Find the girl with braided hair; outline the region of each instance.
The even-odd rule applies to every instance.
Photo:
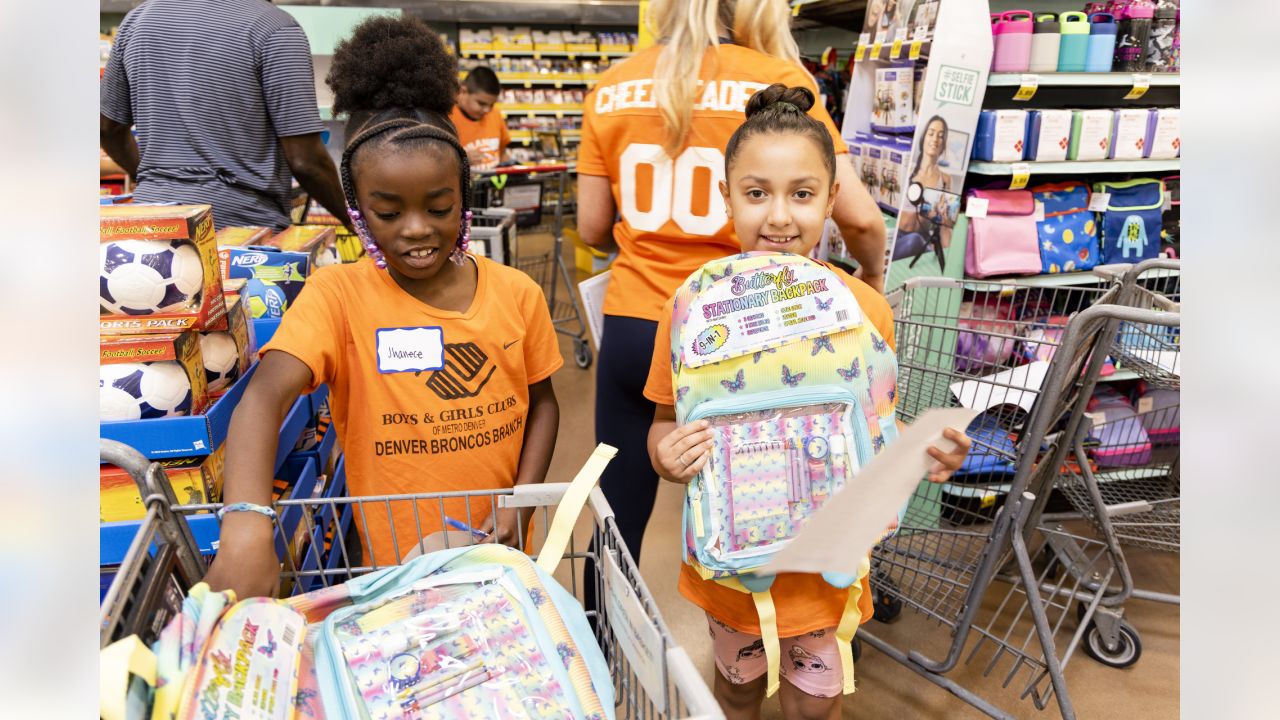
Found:
[[[457,93],[457,67],[434,32],[417,19],[380,17],[367,20],[337,50],[328,80],[335,93],[335,112],[348,114],[348,138],[340,170],[349,216],[369,256],[357,263],[322,268],[313,273],[271,340],[232,420],[227,447],[220,549],[207,578],[215,589],[232,588],[242,597],[273,593],[279,574],[269,505],[278,427],[297,397],[327,383],[334,426],[345,453],[348,495],[359,496],[500,489],[543,481],[556,440],[559,412],[550,377],[563,363],[542,289],[522,272],[467,253],[471,217],[469,164],[447,115]],[[414,508],[408,503],[371,503],[355,514],[366,565],[396,564],[426,535],[443,529],[443,515],[463,521],[509,545],[516,544],[527,521],[514,509],[495,509],[491,503],[455,498]]]

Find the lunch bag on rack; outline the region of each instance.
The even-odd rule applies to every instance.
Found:
[[[896,359],[893,351],[863,314],[852,292],[834,269],[798,255],[754,252],[709,262],[693,273],[676,293],[671,322],[671,365],[678,423],[709,420],[714,439],[711,459],[687,487],[683,512],[684,558],[703,578],[752,595],[759,614],[768,668],[768,694],[778,689],[778,634],[769,590],[774,577],[755,573],[801,529],[810,517],[896,435],[895,410]],[[823,574],[831,586],[850,589],[845,613],[837,629],[846,693],[853,692],[852,637],[859,624],[860,581],[870,568],[866,558],[857,576]],[[902,515],[886,519],[886,537],[897,527]]]
[[[1160,237],[1164,192],[1163,183],[1157,179],[1138,179],[1122,182],[1097,182],[1093,192],[1109,194],[1110,198],[1101,218],[1102,233],[1101,264],[1135,263],[1156,257],[1160,249]]]
[[[1152,444],[1140,418],[1129,400],[1113,388],[1104,386],[1096,388],[1086,407],[1087,413],[1093,423],[1090,435],[1097,444],[1094,456],[1099,467],[1127,467],[1144,465],[1150,462],[1152,454]]]
[[[1095,217],[1088,209],[1090,193],[1086,185],[1078,180],[1056,184],[1042,185],[1032,189],[1033,198],[1043,206],[1043,220],[1037,221],[1037,228],[1042,274],[1052,274],[1090,270],[1098,264],[1099,247]]]
[[[1003,275],[1020,275],[1039,274],[1042,263],[1037,240],[1037,225],[1034,213],[1034,200],[1029,190],[971,190],[969,194],[971,203],[973,198],[987,199],[988,203],[985,217],[969,217],[965,265],[966,276],[981,278]]]

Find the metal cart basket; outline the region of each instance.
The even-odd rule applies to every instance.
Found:
[[[684,650],[676,645],[617,530],[613,513],[598,487],[589,495],[590,537],[584,544],[572,542],[553,575],[580,600],[588,583],[605,602],[605,612],[586,613],[614,676],[618,718],[723,718],[718,705]],[[314,540],[300,558],[286,558],[280,578],[283,596],[337,583],[378,568],[360,558],[359,541],[345,542],[342,527],[360,528],[378,513],[394,521],[393,512],[408,507],[420,528],[424,517],[443,519],[446,501],[463,503],[467,511],[452,516],[468,524],[479,509],[522,508],[533,513],[530,549],[540,547],[568,483],[550,483],[501,491],[283,500],[275,503],[277,532],[293,521]],[[194,574],[203,574],[203,563],[182,517],[184,513],[215,510],[217,505],[177,506],[163,472],[123,446],[110,448],[103,440],[103,458],[134,470],[149,513],[103,604],[101,623],[101,645],[134,631],[146,642],[151,642],[170,614],[157,612],[155,598],[165,596],[179,603]],[[415,548],[395,547],[396,563],[412,554]],[[443,535],[447,547],[458,535]],[[163,558],[178,557],[176,564]]]
[[[1055,525],[1036,523],[1047,497],[1034,494],[1064,461],[1068,444],[1061,441],[1065,421],[1088,401],[1088,390],[1109,351],[1108,320],[1097,309],[1120,299],[1119,287],[1045,287],[918,277],[890,295],[895,312],[899,373],[899,414],[908,423],[928,408],[964,405],[981,410],[991,432],[974,441],[974,450],[988,456],[991,468],[940,484],[920,483],[897,533],[873,550],[871,582],[882,617],[904,606],[935,620],[944,632],[939,638],[912,636],[920,648],[945,646],[944,657],[936,660],[917,650],[895,648],[864,628],[858,632],[863,641],[993,717],[1011,716],[994,702],[946,676],[962,661],[976,663],[984,677],[998,673],[1003,688],[1043,709],[1055,699],[1063,718],[1075,717],[1063,672],[1083,633],[1073,602],[1080,599],[1091,612],[1100,601],[1086,581],[1096,577],[1104,588],[1122,561],[1115,546]],[[1069,543],[1077,549],[1075,563],[1086,579],[1074,573],[1052,573],[1053,547]]]
[[[568,178],[571,168],[564,164],[543,165],[507,167],[473,173],[480,188],[494,180],[504,181],[512,176],[524,176],[542,183],[554,192],[539,192],[544,201],[540,218],[545,218],[545,206],[553,197],[554,205],[551,222],[539,222],[539,228],[544,229],[553,236],[553,248],[547,252],[531,255],[521,255],[514,244],[511,254],[515,259],[506,261],[530,275],[542,288],[546,296],[553,324],[558,332],[574,339],[574,360],[580,368],[587,369],[593,361],[593,351],[587,337],[585,314],[574,290],[574,282],[563,255],[565,209],[568,204]],[[566,300],[557,296],[562,290],[567,296]],[[477,192],[477,197],[487,196],[487,192]]]

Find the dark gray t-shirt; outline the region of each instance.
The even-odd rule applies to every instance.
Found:
[[[100,88],[100,113],[117,122],[135,125],[140,153],[139,178],[134,197],[141,202],[212,203],[216,226],[261,225],[282,229],[289,221],[291,176],[278,138],[316,133],[323,129],[317,110],[311,53],[305,33],[290,15],[262,0],[149,0],[126,15],[117,35]]]

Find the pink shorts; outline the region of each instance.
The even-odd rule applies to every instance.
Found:
[[[817,697],[829,698],[840,695],[843,690],[843,679],[835,633],[836,629],[832,627],[780,640],[780,675],[802,692]],[[716,666],[720,673],[733,684],[745,684],[766,675],[768,668],[761,636],[738,631],[722,623],[708,614],[709,631],[713,641]]]

